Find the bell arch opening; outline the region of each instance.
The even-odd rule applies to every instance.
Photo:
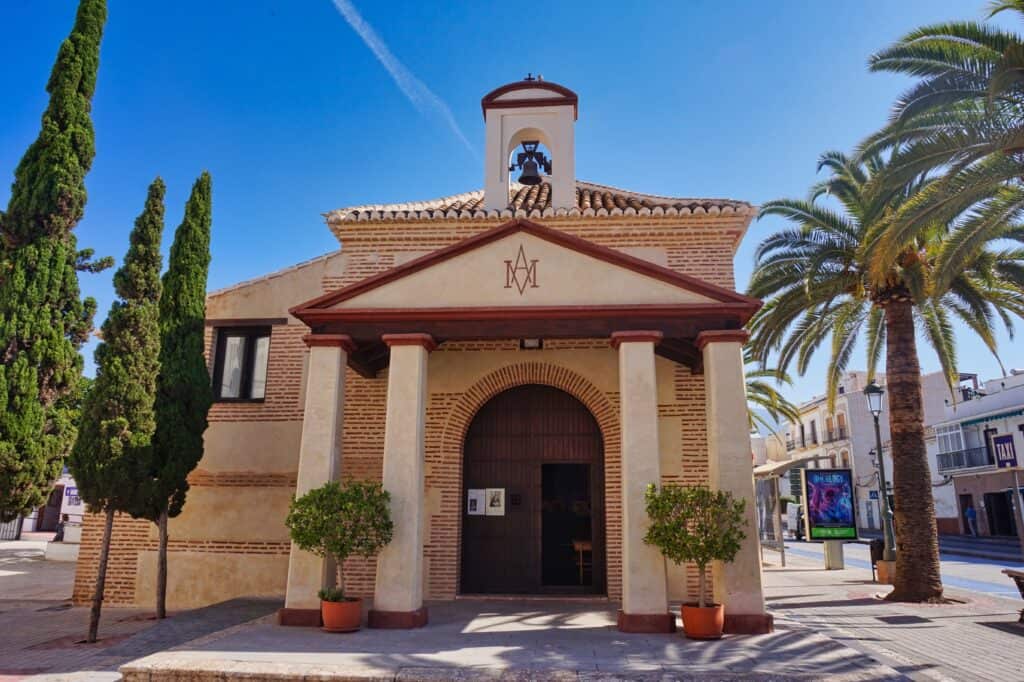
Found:
[[[463,443],[461,547],[459,590],[461,594],[607,594],[604,441],[598,420],[580,400],[565,391],[548,385],[528,383],[503,390],[486,401],[471,419]]]
[[[557,153],[551,137],[541,128],[526,127],[519,130],[510,137],[505,157],[509,168],[508,183],[510,194],[515,184],[533,186],[551,182],[555,171]]]

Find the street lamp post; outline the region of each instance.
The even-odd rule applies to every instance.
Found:
[[[876,450],[878,454],[878,468],[883,526],[884,544],[883,561],[895,561],[893,522],[893,514],[889,504],[885,472],[884,459],[879,422],[879,416],[882,410],[884,391],[873,379],[863,392],[867,400],[869,410],[873,416],[876,441]]]

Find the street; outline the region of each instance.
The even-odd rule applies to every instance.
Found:
[[[1000,572],[1005,568],[1024,569],[1024,563],[1002,561],[944,553],[941,556],[941,570],[943,582],[946,587],[997,597],[1001,597],[1020,601],[1020,594],[1009,578]],[[870,578],[869,548],[862,544],[845,544],[844,549],[845,562],[848,569],[863,569]],[[788,541],[786,545],[787,559],[792,555],[804,558],[823,560],[823,545],[819,543]],[[778,562],[778,554],[765,549],[765,559],[769,564]]]

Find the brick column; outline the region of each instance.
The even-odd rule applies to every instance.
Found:
[[[656,331],[632,331],[612,333],[611,344],[618,350],[621,412],[621,485],[622,507],[622,607],[618,616],[618,629],[624,632],[672,632],[675,628],[675,620],[668,607],[666,567],[664,558],[658,549],[643,542],[648,525],[644,495],[648,484],[660,484],[660,461],[658,437],[658,403],[654,348],[663,335]]]
[[[702,351],[705,378],[707,434],[710,488],[731,492],[735,499],[746,500],[746,537],[734,561],[727,564],[715,561],[712,574],[715,601],[725,606],[725,632],[751,634],[766,633],[772,631],[772,616],[765,611],[750,441],[749,435],[742,348],[748,336],[745,330],[702,331],[697,338],[698,348]]]
[[[307,372],[305,399],[296,491],[297,497],[332,480],[338,480],[340,473],[340,432],[343,420],[345,375],[347,356],[355,347],[348,335],[308,335],[303,339],[310,348]],[[334,583],[334,574],[332,562],[299,549],[293,542],[290,552],[285,605],[278,613],[278,623],[284,625],[320,626],[319,590]]]
[[[369,626],[377,628],[415,628],[427,624],[427,611],[423,604],[424,440],[427,393],[426,387],[428,354],[436,345],[428,334],[394,334],[381,337],[390,348],[383,464],[383,486],[391,495],[391,511],[394,528],[393,540],[378,555],[373,609],[369,613]]]

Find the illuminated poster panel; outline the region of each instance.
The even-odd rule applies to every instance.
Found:
[[[806,536],[812,540],[857,539],[857,532],[853,493],[854,487],[851,469],[803,469],[802,473],[804,493]]]

